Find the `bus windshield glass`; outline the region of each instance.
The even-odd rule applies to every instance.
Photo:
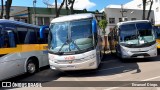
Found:
[[[91,20],[89,19],[85,20],[81,20],[65,22],[60,22],[51,24],[50,29],[52,38],[51,39],[49,50],[55,53],[65,53],[70,52],[68,53],[75,52],[73,53],[77,52],[89,50],[92,48],[93,48],[93,40]]]
[[[146,23],[142,22],[144,23],[138,23],[134,24],[136,23],[121,25],[120,28],[120,43],[126,45],[137,45],[135,46],[139,45],[142,45],[153,42],[154,41],[155,41],[154,35],[152,29],[152,25],[150,23]]]

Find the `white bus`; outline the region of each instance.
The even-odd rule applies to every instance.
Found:
[[[45,30],[46,38],[42,39],[40,39],[40,27],[38,26],[33,25],[21,22],[8,20],[2,19],[0,19],[0,81],[6,79],[16,76],[23,73],[27,72],[31,74],[35,73],[40,67],[44,66],[49,65],[47,49],[47,30],[46,32]]]
[[[64,70],[64,71],[69,70],[76,70],[91,69],[97,69],[101,61],[102,56],[103,56],[101,51],[103,51],[104,47],[103,45],[102,47],[102,42],[103,38],[100,34],[100,30],[98,29],[97,22],[94,15],[92,14],[73,14],[75,15],[70,15],[56,18],[51,21],[49,34],[48,38],[49,37],[48,41],[49,41],[48,47],[49,47],[48,51],[49,55],[49,61],[50,67],[51,69]]]
[[[110,45],[112,53],[115,49],[116,54],[120,57],[124,59],[125,58],[138,58],[153,57],[157,56],[156,40],[155,37],[153,28],[151,22],[147,20],[137,20],[133,21],[129,21],[123,22],[118,23],[114,30],[109,33]]]

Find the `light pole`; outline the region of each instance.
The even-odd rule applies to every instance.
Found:
[[[125,18],[124,13],[128,12],[125,10],[124,11],[123,4],[121,4],[121,11],[120,11],[122,15],[122,21],[125,21]]]
[[[38,1],[34,0],[33,1],[33,7],[34,19],[34,23],[36,26],[36,2]]]

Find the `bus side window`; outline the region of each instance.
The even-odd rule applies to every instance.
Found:
[[[1,48],[9,48],[16,47],[15,39],[14,34],[11,30],[8,30],[4,32],[3,33],[1,36]]]
[[[27,44],[35,44],[37,41],[36,33],[34,29],[31,29],[29,28],[27,33],[26,36],[24,43]]]
[[[17,29],[19,41],[20,44],[24,44],[24,43],[26,36],[27,32],[27,28],[23,27],[21,27],[17,26]]]

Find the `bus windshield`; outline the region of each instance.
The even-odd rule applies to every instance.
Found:
[[[154,35],[152,29],[152,25],[149,23],[131,23],[133,24],[129,24],[121,25],[120,28],[120,43],[126,45],[134,45],[139,46],[137,45],[142,45],[155,41]]]
[[[50,41],[50,45],[49,50],[55,53],[64,53],[71,52],[69,53],[74,52],[74,53],[76,52],[90,50],[90,48],[93,48],[93,40],[91,20],[89,19],[87,20],[79,20],[75,21],[63,22],[55,23],[51,24],[50,28],[51,34],[52,37]]]

